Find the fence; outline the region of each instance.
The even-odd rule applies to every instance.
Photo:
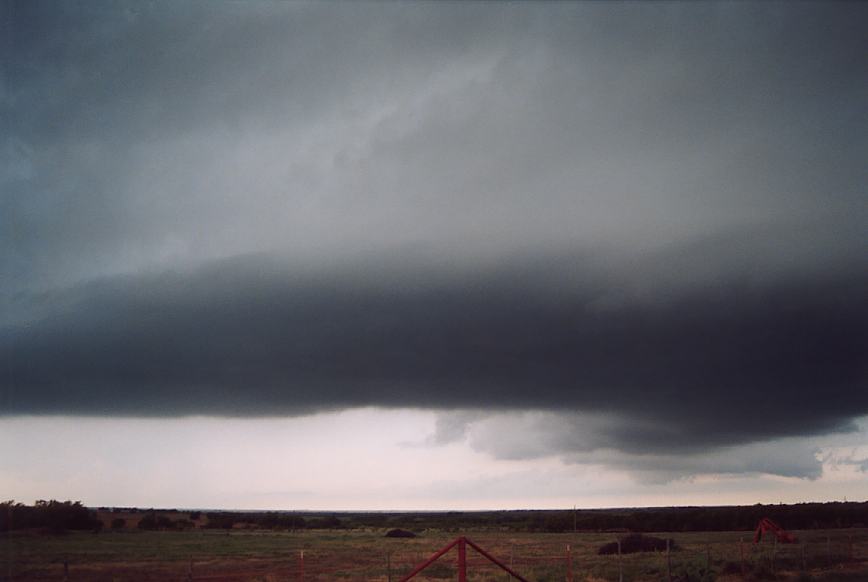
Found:
[[[165,540],[164,546],[195,538],[204,539],[199,553],[165,561],[159,558],[136,565],[122,559],[97,564],[86,555],[65,557],[37,573],[18,572],[11,565],[0,580],[85,580],[92,581],[157,579],[195,581],[325,582],[337,580],[381,582],[417,582],[425,579],[504,582],[555,581],[576,582],[590,578],[609,581],[652,580],[712,580],[721,574],[734,578],[772,577],[788,573],[843,570],[868,573],[868,530],[832,530],[828,532],[797,532],[800,540],[794,544],[781,544],[775,538],[753,545],[748,535],[735,532],[674,534],[678,545],[658,552],[597,554],[601,543],[619,541],[604,534],[496,534],[481,532],[478,544],[463,535],[432,553],[442,542],[433,537],[402,541],[386,540],[379,534],[324,534],[234,533],[230,536],[189,533],[154,535]],[[265,540],[289,547],[279,552],[267,551],[259,541]],[[211,554],[203,550],[218,542],[228,544]],[[118,538],[136,541],[136,534],[119,534]],[[293,548],[296,543],[310,547]],[[140,575],[146,569],[149,576]]]

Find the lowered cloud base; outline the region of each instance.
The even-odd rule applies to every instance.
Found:
[[[774,275],[750,265],[712,286],[691,275],[685,283],[665,273],[680,261],[690,263],[689,250],[634,260],[618,269],[615,259],[602,260],[606,271],[579,257],[549,257],[464,271],[415,263],[404,266],[356,263],[334,272],[302,272],[261,256],[221,262],[190,272],[107,279],[34,299],[28,309],[41,317],[6,328],[0,338],[0,355],[8,363],[3,395],[6,414],[67,413],[142,416],[295,414],[357,406],[571,410],[608,414],[612,418],[599,445],[639,453],[663,449],[695,451],[710,445],[740,444],[762,439],[850,429],[850,419],[868,412],[868,396],[859,388],[865,378],[868,278],[832,271],[805,276]]]

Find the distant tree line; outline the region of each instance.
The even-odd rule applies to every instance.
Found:
[[[684,531],[730,531],[753,530],[761,518],[769,517],[789,529],[817,529],[863,527],[868,523],[868,502],[830,502],[823,503],[706,507],[682,507],[588,510],[520,510],[469,512],[419,512],[415,513],[351,512],[332,514],[271,512],[265,513],[239,512],[212,512],[207,514],[208,524],[204,527],[229,529],[238,524],[269,529],[349,529],[362,528],[383,529],[400,528],[418,532],[427,529],[454,531],[465,529],[482,529],[514,531],[548,532],[589,531],[671,532]]]
[[[588,531],[672,532],[677,531],[730,531],[753,530],[761,518],[769,517],[789,529],[817,529],[863,527],[868,523],[868,502],[830,502],[787,505],[767,505],[708,507],[678,507],[600,510],[522,511],[489,512],[476,514],[441,516],[422,516],[421,523],[441,522],[456,527],[484,527],[519,531],[566,532],[574,530]]]
[[[577,520],[579,529],[592,529],[596,530],[618,528],[639,532],[660,531],[728,531],[753,530],[762,517],[769,517],[788,529],[817,529],[863,527],[868,523],[868,503],[849,503],[831,502],[827,503],[809,503],[789,505],[764,505],[717,507],[657,508],[629,510],[619,514],[589,515],[580,513]],[[573,527],[568,515],[557,524],[561,531],[567,531]]]
[[[0,531],[7,532],[12,530],[33,529],[39,529],[47,532],[60,533],[69,530],[86,530],[99,531],[102,527],[102,523],[97,517],[96,512],[85,507],[78,501],[73,501],[39,500],[30,506],[10,500],[0,503]]]
[[[230,529],[237,524],[242,524],[265,529],[285,529],[289,530],[306,529],[332,529],[341,528],[347,526],[335,516],[325,516],[306,519],[296,514],[276,512],[255,513],[249,512],[210,512],[206,514],[207,518],[206,528],[225,529]]]
[[[868,524],[868,502],[829,502],[819,503],[707,507],[677,507],[591,510],[519,510],[468,512],[376,513],[340,513],[341,527],[352,528],[402,528],[416,531],[434,529],[458,531],[464,529],[485,529],[505,531],[568,532],[575,528],[580,531],[668,532],[689,531],[734,531],[753,530],[761,518],[769,517],[788,529],[818,529],[864,527]]]
[[[338,514],[311,512],[282,512],[194,511],[184,514],[177,510],[143,510],[128,508],[123,511],[145,514],[138,522],[138,528],[144,530],[184,530],[198,526],[214,529],[231,529],[238,526],[262,529],[296,530],[307,529],[403,529],[418,532],[428,529],[445,531],[476,530],[551,532],[586,531],[651,532],[728,531],[753,530],[761,518],[770,517],[788,530],[864,527],[868,524],[868,502],[829,502],[821,503],[707,507],[684,507],[584,510],[516,510],[469,512],[342,512]],[[48,531],[83,530],[99,530],[102,525],[95,512],[77,502],[41,501],[29,506],[11,501],[0,503],[0,532],[36,528]],[[111,521],[112,530],[126,527],[123,517]],[[208,519],[199,522],[203,515]]]
[[[193,528],[195,525],[192,521],[185,519],[174,520],[164,515],[151,511],[145,514],[138,523],[138,528],[145,530],[184,530]]]

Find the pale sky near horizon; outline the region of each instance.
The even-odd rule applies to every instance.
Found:
[[[437,413],[418,410],[385,410],[369,408],[295,418],[225,419],[198,417],[171,420],[55,417],[0,419],[0,489],[5,497],[29,503],[37,499],[75,499],[91,506],[240,509],[321,510],[451,510],[593,508],[684,505],[730,505],[764,503],[795,503],[818,500],[865,500],[864,458],[868,456],[868,417],[860,419],[858,433],[822,439],[796,439],[767,448],[766,453],[812,454],[821,472],[813,478],[764,474],[761,465],[748,470],[716,461],[717,468],[732,473],[653,474],[630,463],[607,467],[605,457],[575,462],[552,455],[521,459],[502,458],[490,450],[490,432],[501,434],[502,427],[471,423],[464,437],[448,443],[435,443]],[[738,448],[720,453],[725,457],[757,457],[753,452]],[[521,419],[504,418],[506,425],[521,424]],[[534,432],[522,431],[520,438],[534,438]],[[774,463],[760,455],[759,463]]]
[[[351,509],[414,509],[666,505],[864,499],[868,493],[868,126],[867,3],[759,2],[369,2],[0,0],[0,496],[29,502],[41,497],[74,498],[96,505]]]

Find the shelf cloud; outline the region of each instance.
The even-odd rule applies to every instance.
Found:
[[[770,278],[746,273],[712,284],[669,286],[658,293],[643,281],[651,273],[678,260],[665,255],[647,258],[638,275],[613,272],[614,258],[596,269],[580,257],[539,257],[483,271],[427,268],[423,259],[395,267],[358,263],[328,272],[292,270],[271,257],[241,257],[185,272],[109,278],[53,294],[31,310],[46,312],[41,318],[5,329],[0,350],[6,365],[6,414],[59,413],[175,416],[196,414],[239,415],[294,414],[354,406],[574,410],[610,413],[638,421],[611,425],[607,435],[615,446],[640,451],[692,447],[847,428],[848,419],[868,412],[865,390],[868,312],[862,299],[868,291],[866,276],[835,272],[814,274],[809,280],[793,275]]]

